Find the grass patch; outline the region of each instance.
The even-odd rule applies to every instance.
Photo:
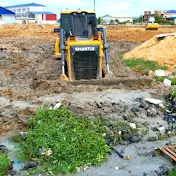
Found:
[[[176,176],[176,169],[172,170],[174,171],[169,172],[168,176]]]
[[[0,176],[5,176],[7,173],[10,166],[10,163],[7,157],[2,153],[0,153]]]
[[[123,60],[126,66],[133,68],[137,71],[143,71],[147,69],[154,71],[159,69],[166,70],[169,68],[166,66],[162,66],[158,65],[158,63],[154,61],[147,60],[141,59],[126,59],[124,60]]]
[[[176,98],[176,90],[174,89],[170,91],[169,94],[172,98]]]
[[[155,77],[156,80],[162,82],[163,82],[165,78],[169,79],[170,80],[172,85],[176,85],[176,77],[174,78],[170,78],[166,76],[164,77]]]
[[[30,160],[33,158],[38,158],[42,167],[42,172],[48,172],[52,174],[57,174],[61,173],[63,174],[76,172],[78,168],[87,166],[92,165],[98,166],[99,164],[107,159],[107,152],[109,151],[109,147],[107,146],[103,136],[107,129],[102,125],[102,121],[99,119],[91,120],[87,118],[81,118],[75,115],[64,107],[54,110],[50,110],[43,108],[38,110],[35,116],[31,117],[29,121],[29,129],[27,133],[27,137],[21,144],[22,153],[24,153],[24,160],[26,159]],[[48,156],[40,151],[48,151],[52,152],[52,155]]]

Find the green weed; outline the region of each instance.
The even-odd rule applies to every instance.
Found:
[[[153,61],[141,59],[127,59],[123,60],[126,66],[133,68],[137,71],[143,71],[147,69],[154,71],[160,69],[167,70],[167,66],[162,66],[158,65],[158,63]]]
[[[102,126],[102,121],[99,119],[91,120],[87,118],[81,118],[75,115],[64,107],[58,109],[54,110],[50,110],[43,108],[38,110],[35,116],[31,117],[29,121],[29,129],[27,133],[27,138],[21,143],[22,151],[24,152],[26,159],[38,158],[42,167],[44,172],[48,172],[53,174],[57,174],[61,173],[63,174],[76,172],[78,168],[83,167],[90,165],[98,166],[99,164],[107,159],[107,152],[110,150],[103,138],[103,134],[106,133],[106,128]],[[41,150],[45,148],[45,151],[52,150],[52,155],[48,156],[44,154],[42,156]]]
[[[174,171],[169,172],[168,176],[176,176],[176,169],[172,170]]]
[[[155,77],[156,80],[162,82],[163,82],[165,78],[169,79],[170,80],[172,85],[176,85],[176,77],[174,78],[170,78],[166,76],[162,77]]]
[[[10,163],[6,156],[2,153],[0,153],[0,176],[5,176],[7,173],[10,166]]]

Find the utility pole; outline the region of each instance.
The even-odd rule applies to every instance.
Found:
[[[95,7],[96,3],[95,5],[95,0],[94,1],[94,10],[95,12]]]

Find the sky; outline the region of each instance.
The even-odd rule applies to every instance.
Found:
[[[115,17],[122,16],[128,16],[137,17],[141,15],[142,15],[145,10],[152,10],[150,11],[159,10],[176,10],[176,0],[166,0],[168,1],[162,0],[95,0],[96,2],[96,12],[98,17],[108,14]],[[82,10],[93,10],[94,8],[94,0],[22,0],[24,1],[18,0],[0,0],[0,6],[5,6],[21,4],[30,3],[37,3],[48,6],[46,10],[55,13],[59,15],[59,14],[61,10],[66,10],[68,7],[68,10],[78,10],[79,8]]]

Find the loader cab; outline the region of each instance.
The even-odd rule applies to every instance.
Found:
[[[68,38],[68,36],[76,36],[80,39],[90,39],[92,36],[93,35],[97,34],[97,30],[96,15],[94,11],[64,11],[66,12],[61,12],[60,22],[61,22],[60,28],[65,30],[65,38]]]

